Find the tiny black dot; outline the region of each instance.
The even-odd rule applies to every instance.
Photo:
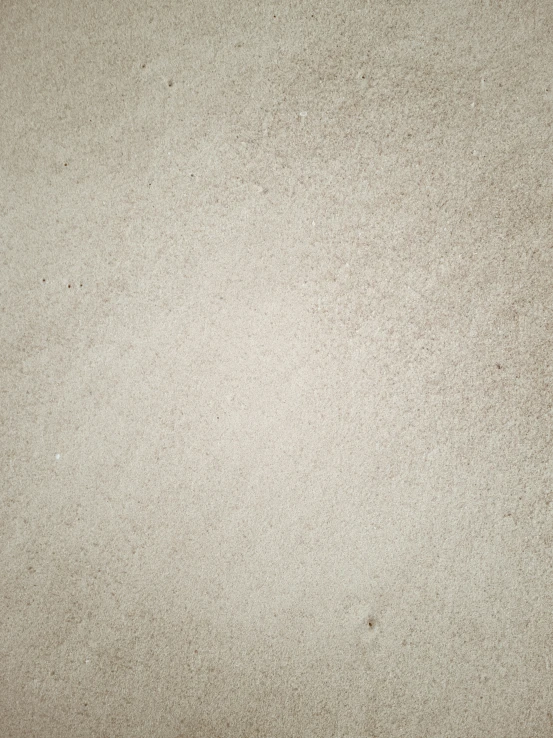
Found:
[[[171,87],[172,87],[174,83],[173,84],[173,80],[169,80],[168,82],[168,86]]]
[[[44,283],[46,281],[43,277],[42,282]]]
[[[502,368],[500,364],[498,364],[500,363],[496,364],[497,369],[501,369]]]
[[[64,163],[64,166],[66,167],[69,165],[66,163]]]
[[[81,282],[80,285],[81,288],[83,286]]]
[[[69,283],[68,288],[71,288],[71,286]]]

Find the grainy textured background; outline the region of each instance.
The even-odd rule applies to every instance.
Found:
[[[0,15],[0,208],[1,270],[0,733],[3,738],[541,738],[553,735],[553,392],[553,9],[549,2],[390,1],[278,2],[2,0]]]

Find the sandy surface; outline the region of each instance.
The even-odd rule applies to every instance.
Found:
[[[542,738],[553,735],[553,219],[553,11],[549,2],[342,1],[338,2],[91,2],[3,0],[0,11],[1,467],[0,530],[0,736],[6,738]]]

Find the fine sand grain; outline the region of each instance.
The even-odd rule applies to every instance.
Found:
[[[0,738],[551,738],[553,734],[553,139],[553,6],[544,0],[278,2],[2,0],[0,8],[0,342]]]

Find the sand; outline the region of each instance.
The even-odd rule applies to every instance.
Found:
[[[0,738],[545,738],[553,735],[553,393],[553,10],[547,1],[278,2],[3,0],[0,15],[1,466],[0,527]]]

